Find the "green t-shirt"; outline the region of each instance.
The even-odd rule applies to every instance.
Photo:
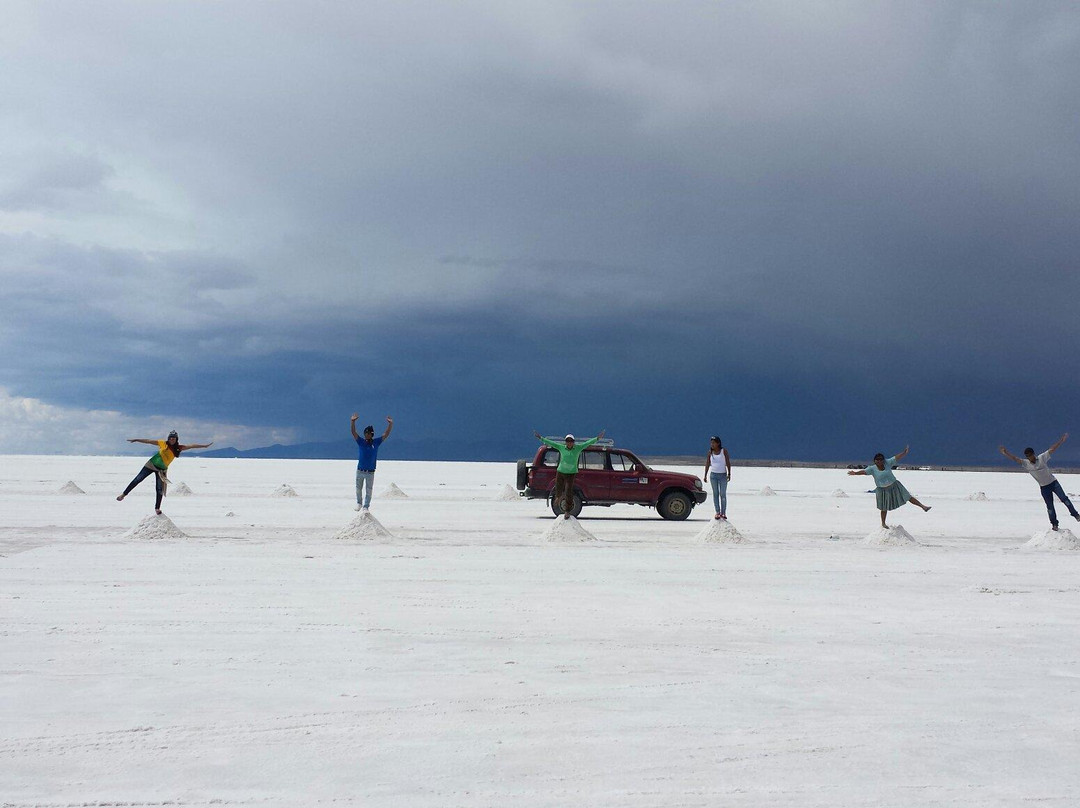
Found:
[[[560,455],[557,471],[564,474],[573,474],[577,472],[579,459],[581,452],[598,441],[598,437],[591,438],[580,442],[575,442],[574,448],[569,448],[564,444],[541,437],[541,442],[546,445],[557,450]]]

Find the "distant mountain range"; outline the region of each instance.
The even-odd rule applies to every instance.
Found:
[[[516,460],[527,456],[531,459],[535,451],[535,443],[517,441],[505,442],[486,440],[453,440],[411,441],[390,438],[380,452],[380,460],[426,460],[495,462]],[[357,460],[357,447],[354,441],[346,439],[322,442],[311,442],[287,445],[275,444],[271,446],[242,450],[231,447],[200,452],[198,456],[216,458],[313,459],[336,459]]]

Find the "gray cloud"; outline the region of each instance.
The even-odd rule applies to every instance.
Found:
[[[173,372],[202,367],[187,405],[232,422],[236,413],[208,411],[257,399],[281,383],[315,408],[320,392],[342,397],[365,367],[416,390],[425,376],[452,390],[466,376],[476,397],[494,399],[537,367],[565,367],[586,356],[598,385],[631,377],[649,387],[709,390],[700,379],[726,373],[773,395],[786,383],[860,390],[890,384],[928,392],[952,381],[989,390],[1022,374],[1054,378],[1061,367],[1046,342],[1075,343],[1080,169],[1080,14],[1071,3],[1013,4],[550,3],[526,8],[479,2],[443,7],[408,2],[385,6],[331,4],[297,7],[243,3],[195,8],[182,4],[67,6],[16,3],[0,36],[0,67],[6,76],[0,153],[20,155],[0,166],[0,302],[10,314],[0,325],[0,364],[24,396],[62,388],[109,408],[108,390],[129,387],[167,357]],[[34,364],[64,373],[67,385],[43,377]],[[1048,395],[1062,402],[1079,391],[1074,386]]]

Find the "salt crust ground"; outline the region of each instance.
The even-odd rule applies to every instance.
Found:
[[[873,531],[864,538],[862,543],[866,546],[879,547],[916,546],[920,544],[901,524],[885,528],[879,528]]]
[[[713,518],[697,536],[697,540],[708,543],[742,543],[746,541],[745,537],[736,529],[729,520],[721,520]]]
[[[936,507],[918,518],[919,552],[884,552],[858,544],[878,520],[872,492],[832,499],[837,471],[742,468],[729,493],[729,513],[753,541],[726,553],[694,540],[713,517],[707,506],[682,523],[663,522],[647,509],[619,506],[582,512],[596,543],[547,545],[537,538],[554,521],[543,502],[492,502],[490,495],[514,478],[514,464],[379,464],[410,493],[410,500],[376,502],[375,513],[397,537],[383,542],[342,542],[332,538],[353,516],[355,462],[202,460],[193,452],[176,469],[200,496],[165,500],[168,515],[190,538],[138,542],[120,536],[153,508],[153,488],[145,484],[120,504],[113,499],[132,476],[129,458],[0,457],[0,804],[10,805],[493,806],[958,806],[1079,805],[1080,553],[1018,552],[1022,538],[1048,526],[1037,486],[1024,474],[903,473],[904,485]],[[77,467],[87,495],[63,500],[54,494]],[[296,500],[266,497],[285,478],[305,494]],[[974,489],[987,492],[988,502],[964,501]],[[1077,477],[1059,474],[1068,491],[1080,488]],[[768,483],[786,496],[756,495]]]
[[[1070,530],[1060,527],[1058,531],[1047,530],[1035,533],[1030,540],[1023,545],[1021,549],[1028,550],[1042,550],[1075,551],[1080,550],[1080,539]]]

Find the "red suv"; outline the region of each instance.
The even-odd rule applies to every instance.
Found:
[[[579,457],[579,468],[575,476],[572,515],[577,517],[584,505],[608,506],[619,503],[637,504],[656,508],[663,518],[671,520],[687,519],[695,505],[703,503],[707,497],[700,479],[690,474],[653,470],[630,451],[615,447],[611,440],[603,440],[584,450]],[[517,488],[523,497],[530,499],[551,499],[559,457],[558,451],[542,444],[530,466],[525,459],[517,463]],[[552,511],[557,515],[562,514],[561,503],[551,502]]]

